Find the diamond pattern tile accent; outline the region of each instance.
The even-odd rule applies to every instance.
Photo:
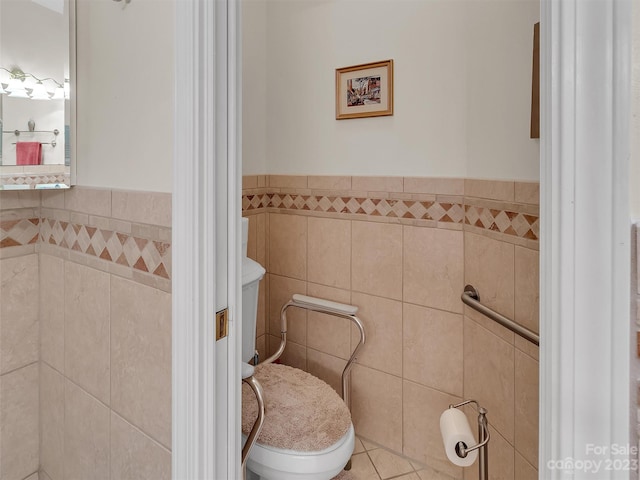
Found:
[[[370,197],[314,195],[271,193],[243,195],[243,211],[266,209],[306,210],[315,212],[356,215],[417,220],[429,220],[439,222],[469,225],[515,237],[538,240],[539,236],[539,216],[517,212],[518,206],[513,204],[513,209],[496,209],[460,203]]]
[[[49,184],[64,183],[68,185],[70,184],[70,176],[63,173],[59,174],[55,174],[38,175],[31,175],[27,174],[17,175],[18,174],[10,175],[0,176],[0,185],[26,185],[32,188],[39,184]]]
[[[493,209],[480,206],[445,202],[372,197],[309,195],[297,194],[261,193],[242,196],[242,211],[248,211],[268,208],[333,213],[338,217],[343,214],[421,220],[470,225],[515,237],[533,240],[539,240],[539,215],[518,212],[518,206],[513,204],[513,209]],[[0,248],[33,244],[39,241],[79,252],[166,279],[170,278],[171,243],[138,237],[125,233],[47,218],[0,219]]]
[[[44,218],[39,227],[41,241],[53,245],[70,249],[111,262],[167,279],[170,279],[171,244],[138,237],[126,233]],[[13,226],[6,234],[7,238],[14,238],[16,229],[23,228],[22,222]],[[37,239],[38,224],[35,223],[35,238]],[[5,239],[5,230],[2,228],[2,239]]]
[[[295,210],[304,210],[327,213],[365,215],[370,216],[400,218],[433,220],[456,223],[461,223],[463,219],[463,206],[459,204],[430,202],[422,202],[415,200],[410,200],[379,198],[364,198],[352,196],[321,196],[294,194],[267,193],[259,195],[244,195],[242,201],[243,211],[249,211],[261,208],[269,208]]]
[[[528,214],[507,210],[499,210],[476,206],[466,205],[465,224],[499,232],[508,235],[534,240],[539,240],[539,216]]]
[[[263,193],[265,194],[259,194],[243,195],[242,204],[242,211],[249,211],[258,209],[262,208],[266,208],[271,200],[270,194]]]
[[[34,244],[38,241],[40,220],[39,218],[24,218],[22,219],[0,220],[0,248],[15,246],[20,246]]]

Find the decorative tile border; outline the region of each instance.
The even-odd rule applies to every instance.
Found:
[[[8,176],[0,176],[0,185],[14,186],[17,185],[29,186],[31,188],[35,188],[36,185],[45,184],[55,184],[59,183],[69,185],[70,183],[70,178],[69,174],[53,174],[32,175],[28,174],[24,174]]]
[[[12,247],[37,244],[39,238],[40,224],[40,218],[31,216],[30,218],[20,218],[0,219],[0,248]]]
[[[170,279],[171,244],[167,242],[149,239],[127,233],[54,219],[42,219],[40,226],[40,241],[45,244],[51,245],[77,252],[109,262],[166,279]]]
[[[68,215],[60,215],[66,219],[42,217],[42,215],[54,217],[64,211],[45,209],[39,215],[39,209],[28,208],[15,210],[4,211],[0,217],[0,257],[25,254],[24,248],[31,246],[31,254],[46,246],[55,248],[46,251],[53,254],[68,252],[80,254],[89,261],[96,260],[108,263],[97,264],[105,268],[112,264],[120,272],[132,271],[148,277],[149,281],[171,281],[171,248],[169,228],[157,227],[107,219],[100,219],[100,226],[68,221]]]
[[[451,225],[499,235],[506,240],[537,242],[539,237],[539,218],[537,206],[509,202],[499,204],[460,196],[389,194],[385,195],[342,192],[331,193],[323,192],[286,193],[265,187],[258,189],[245,191],[242,198],[242,211],[249,213],[272,210],[303,214],[313,212],[325,215],[360,217],[374,221],[389,220],[405,220],[428,226],[439,225]],[[0,248],[23,246],[41,243],[76,252],[164,279],[170,279],[171,244],[164,240],[169,237],[158,238],[143,227],[134,231],[143,235],[129,233],[126,228],[115,228],[102,222],[100,227],[82,224],[82,220],[73,222],[67,219],[41,218],[33,211],[28,215],[12,216],[3,214],[0,224]]]
[[[242,201],[242,212],[248,211],[261,210],[269,207],[270,206],[272,194],[267,193],[251,194],[247,194],[243,192]]]
[[[464,217],[464,212],[462,203],[383,198],[351,196],[312,195],[277,193],[263,193],[265,194],[243,195],[243,212],[268,208],[342,214],[359,215],[376,217],[401,218],[415,220],[432,220],[440,222],[461,223]]]
[[[539,216],[508,210],[501,210],[471,205],[465,205],[465,224],[488,230],[499,232],[503,234],[533,240],[539,240]]]
[[[445,224],[456,224],[474,227],[481,230],[503,235],[506,240],[510,238],[538,242],[540,224],[537,206],[510,202],[500,203],[457,196],[446,198],[450,201],[444,201],[434,195],[413,195],[413,199],[397,198],[391,193],[388,199],[373,195],[368,196],[354,195],[325,195],[294,193],[279,193],[267,192],[253,193],[248,191],[243,194],[242,203],[242,212],[251,213],[273,210],[299,213],[310,212],[319,212],[326,214],[363,216],[375,220],[383,218],[441,222]],[[487,207],[487,203],[497,204]]]

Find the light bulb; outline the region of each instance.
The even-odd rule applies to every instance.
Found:
[[[9,95],[11,97],[24,98],[28,98],[28,95],[22,81],[20,79],[13,77],[15,78],[11,78],[7,87],[7,91],[10,92]]]
[[[53,95],[51,98],[54,100],[65,99],[65,92],[63,87],[59,86],[55,88]]]
[[[33,88],[30,96],[32,99],[39,100],[50,100],[50,98],[49,94],[42,83],[38,82],[39,83],[35,84]]]

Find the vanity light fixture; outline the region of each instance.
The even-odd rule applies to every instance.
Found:
[[[10,70],[0,66],[0,70],[4,70],[10,74],[9,82],[4,87],[0,82],[0,94],[7,94],[11,97],[24,98],[29,98],[39,100],[62,99],[69,98],[67,85],[69,81],[65,79],[64,85],[51,78],[45,78],[41,79],[30,73],[26,73],[16,66]],[[43,82],[47,81],[53,82],[54,88],[53,94],[46,88]],[[35,80],[36,84],[28,84],[26,81],[29,77]]]
[[[24,81],[26,77],[24,73],[21,69],[16,68],[9,70],[3,67],[0,67],[1,69],[6,71],[10,74],[10,78],[7,85],[6,84],[5,90],[10,97],[25,98],[29,98],[25,88]]]

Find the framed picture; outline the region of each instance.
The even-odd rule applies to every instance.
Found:
[[[336,120],[345,119],[393,115],[393,60],[384,61],[353,66],[336,69]]]

